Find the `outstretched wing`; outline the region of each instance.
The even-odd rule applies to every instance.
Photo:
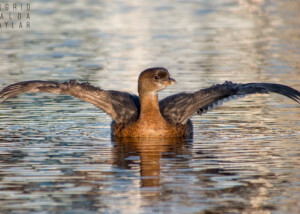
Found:
[[[128,123],[134,121],[138,119],[139,111],[139,100],[137,96],[125,92],[113,91],[106,91],[100,88],[93,86],[86,82],[84,83],[79,83],[74,80],[62,83],[47,81],[34,80],[32,81],[26,81],[13,84],[6,87],[0,92],[0,99],[2,103],[9,98],[25,93],[31,93],[42,92],[60,94],[65,94],[70,95],[84,101],[91,103],[105,111],[108,114],[118,123]]]
[[[279,84],[267,83],[256,83],[238,84],[226,81],[226,82],[222,84],[214,85],[209,88],[200,90],[194,93],[181,93],[170,96],[160,101],[160,109],[164,117],[172,124],[181,124],[186,122],[189,117],[196,113],[201,114],[205,113],[215,107],[222,104],[227,101],[238,98],[243,97],[250,94],[259,93],[267,93],[272,92],[281,94],[290,98],[300,103],[300,92],[288,86]]]

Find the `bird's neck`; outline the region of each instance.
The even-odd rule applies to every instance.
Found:
[[[140,120],[152,120],[155,118],[162,117],[159,107],[158,96],[157,92],[153,92],[149,93],[141,93],[140,96],[141,109],[140,114]]]

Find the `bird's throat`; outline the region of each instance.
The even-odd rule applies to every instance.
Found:
[[[159,107],[158,97],[157,93],[147,93],[149,94],[144,94],[140,95],[141,110],[139,120],[142,121],[152,121],[158,119],[162,119],[162,116]]]

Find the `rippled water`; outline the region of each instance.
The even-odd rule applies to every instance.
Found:
[[[79,101],[70,97],[47,94],[26,94],[10,100],[0,105],[0,213],[106,213],[300,213],[300,120],[300,107],[295,102],[279,95],[256,95],[228,103],[205,115],[193,117],[194,129],[194,140],[181,141],[170,140],[131,142],[115,142],[110,136],[110,117],[90,104]],[[271,82],[282,83],[300,89],[300,4],[298,0],[290,1],[241,0],[185,1],[59,1],[31,0],[30,29],[0,29],[0,87],[19,81],[35,79],[60,81],[76,79],[109,89],[123,90],[136,93],[136,83],[139,72],[150,66],[165,66],[179,83],[161,92],[160,98],[182,91],[192,91],[228,80],[236,82]]]

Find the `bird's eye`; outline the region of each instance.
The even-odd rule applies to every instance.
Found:
[[[159,80],[161,78],[159,76],[155,75],[154,78],[155,80]]]

